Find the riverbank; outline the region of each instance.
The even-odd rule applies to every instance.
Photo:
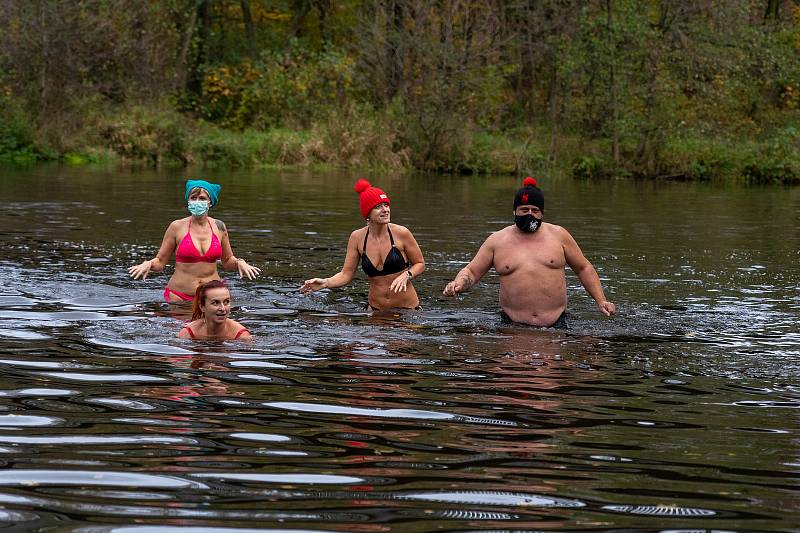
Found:
[[[419,169],[418,161],[422,160],[403,136],[392,114],[358,110],[334,114],[307,129],[275,128],[263,131],[251,129],[233,131],[179,112],[165,105],[120,107],[87,113],[79,120],[55,120],[35,129],[20,109],[6,108],[0,132],[0,163],[24,165],[56,161],[72,165],[95,164],[143,164],[155,167],[265,168],[270,167],[324,167],[355,168],[374,171],[402,171]],[[662,139],[658,148],[622,144],[618,163],[610,157],[610,141],[565,133],[554,139],[547,127],[500,130],[469,129],[452,136],[422,170],[459,174],[560,174],[585,179],[628,178],[739,182],[754,184],[800,184],[800,129],[781,123],[764,132],[730,132],[688,127]]]

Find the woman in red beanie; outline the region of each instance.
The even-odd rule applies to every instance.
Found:
[[[304,294],[322,289],[342,287],[353,279],[359,263],[370,281],[368,298],[370,311],[394,308],[418,308],[419,299],[411,281],[425,271],[425,263],[422,253],[413,235],[406,227],[390,223],[390,200],[383,190],[371,185],[367,180],[361,179],[355,185],[355,190],[359,194],[361,215],[367,220],[367,226],[351,233],[343,266],[340,272],[328,278],[313,278],[305,281],[299,290]]]

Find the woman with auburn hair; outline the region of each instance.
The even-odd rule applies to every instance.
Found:
[[[193,303],[192,321],[184,325],[178,334],[178,338],[188,338],[200,340],[223,340],[246,339],[252,338],[248,330],[241,324],[229,318],[231,306],[231,294],[225,282],[220,280],[213,280],[198,287],[195,293]]]
[[[252,279],[260,273],[260,269],[250,265],[243,259],[235,257],[232,251],[227,228],[222,221],[208,216],[209,209],[217,205],[221,186],[201,180],[188,180],[185,185],[185,196],[190,216],[173,221],[167,228],[159,250],[154,258],[143,262],[128,269],[129,274],[135,279],[145,279],[150,271],[161,271],[165,267],[173,253],[175,253],[175,269],[164,290],[164,300],[169,303],[187,302],[192,300],[197,286],[208,281],[220,279],[217,267],[217,260],[226,270],[238,270],[239,276]]]
[[[371,185],[367,180],[361,179],[355,185],[355,190],[359,195],[361,213],[367,223],[366,227],[353,231],[350,236],[343,266],[340,272],[328,278],[313,278],[305,281],[299,290],[302,294],[322,289],[342,287],[352,281],[360,261],[362,269],[369,279],[368,309],[373,311],[394,308],[418,309],[420,302],[412,281],[426,270],[422,252],[413,235],[406,227],[390,222],[390,200],[384,191]]]

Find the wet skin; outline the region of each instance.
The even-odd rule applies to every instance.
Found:
[[[451,296],[466,291],[481,279],[490,268],[494,267],[500,278],[500,306],[512,321],[537,326],[549,326],[556,322],[567,307],[565,267],[569,266],[576,273],[587,292],[594,298],[601,313],[609,317],[616,312],[614,304],[606,300],[598,275],[566,228],[543,222],[539,229],[533,233],[521,231],[515,224],[504,228],[486,239],[473,259],[444,289],[443,295]],[[518,207],[513,214],[520,216],[530,214],[539,219],[544,215],[537,206],[524,205]]]
[[[174,254],[187,232],[191,234],[191,239],[200,255],[204,255],[211,245],[213,234],[219,239],[222,250],[221,266],[227,270],[238,270],[240,277],[253,279],[260,273],[260,269],[252,266],[242,259],[237,259],[232,251],[227,228],[221,220],[214,219],[205,214],[199,217],[191,216],[174,221],[168,226],[157,255],[152,259],[127,269],[134,279],[145,279],[151,270],[161,272]],[[212,280],[220,279],[216,263],[201,262],[193,263],[176,263],[174,272],[167,284],[168,288],[190,295],[194,295],[196,287]],[[196,188],[189,193],[189,201],[203,200],[210,203],[210,197],[206,189]],[[169,302],[183,302],[177,295],[169,294]]]
[[[368,229],[367,256],[378,271],[383,269],[383,262],[391,249],[391,242],[388,231],[390,227],[396,247],[411,266],[407,269],[395,274],[370,277],[368,301],[370,309],[377,310],[396,308],[405,308],[410,309],[419,306],[419,298],[411,280],[426,270],[422,253],[413,235],[406,227],[390,223],[391,211],[389,204],[383,203],[373,207],[367,219],[369,226],[355,230],[351,233],[343,266],[340,272],[328,278],[313,278],[306,280],[300,288],[300,293],[307,293],[326,288],[334,288],[344,286],[352,280],[356,273],[363,250],[364,238]]]
[[[229,290],[224,287],[208,289],[205,293],[205,301],[200,307],[203,313],[203,317],[185,325],[193,331],[195,339],[218,340],[233,340],[243,327],[240,323],[230,319],[231,299]],[[185,328],[179,332],[178,337],[183,338],[193,338]],[[238,335],[238,339],[247,339],[252,338],[248,331]]]

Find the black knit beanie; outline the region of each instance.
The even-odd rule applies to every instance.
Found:
[[[517,207],[521,205],[533,205],[539,207],[543,214],[544,210],[544,197],[542,191],[536,186],[537,182],[534,178],[527,176],[523,182],[523,187],[516,192],[514,199],[514,210],[516,211]]]

